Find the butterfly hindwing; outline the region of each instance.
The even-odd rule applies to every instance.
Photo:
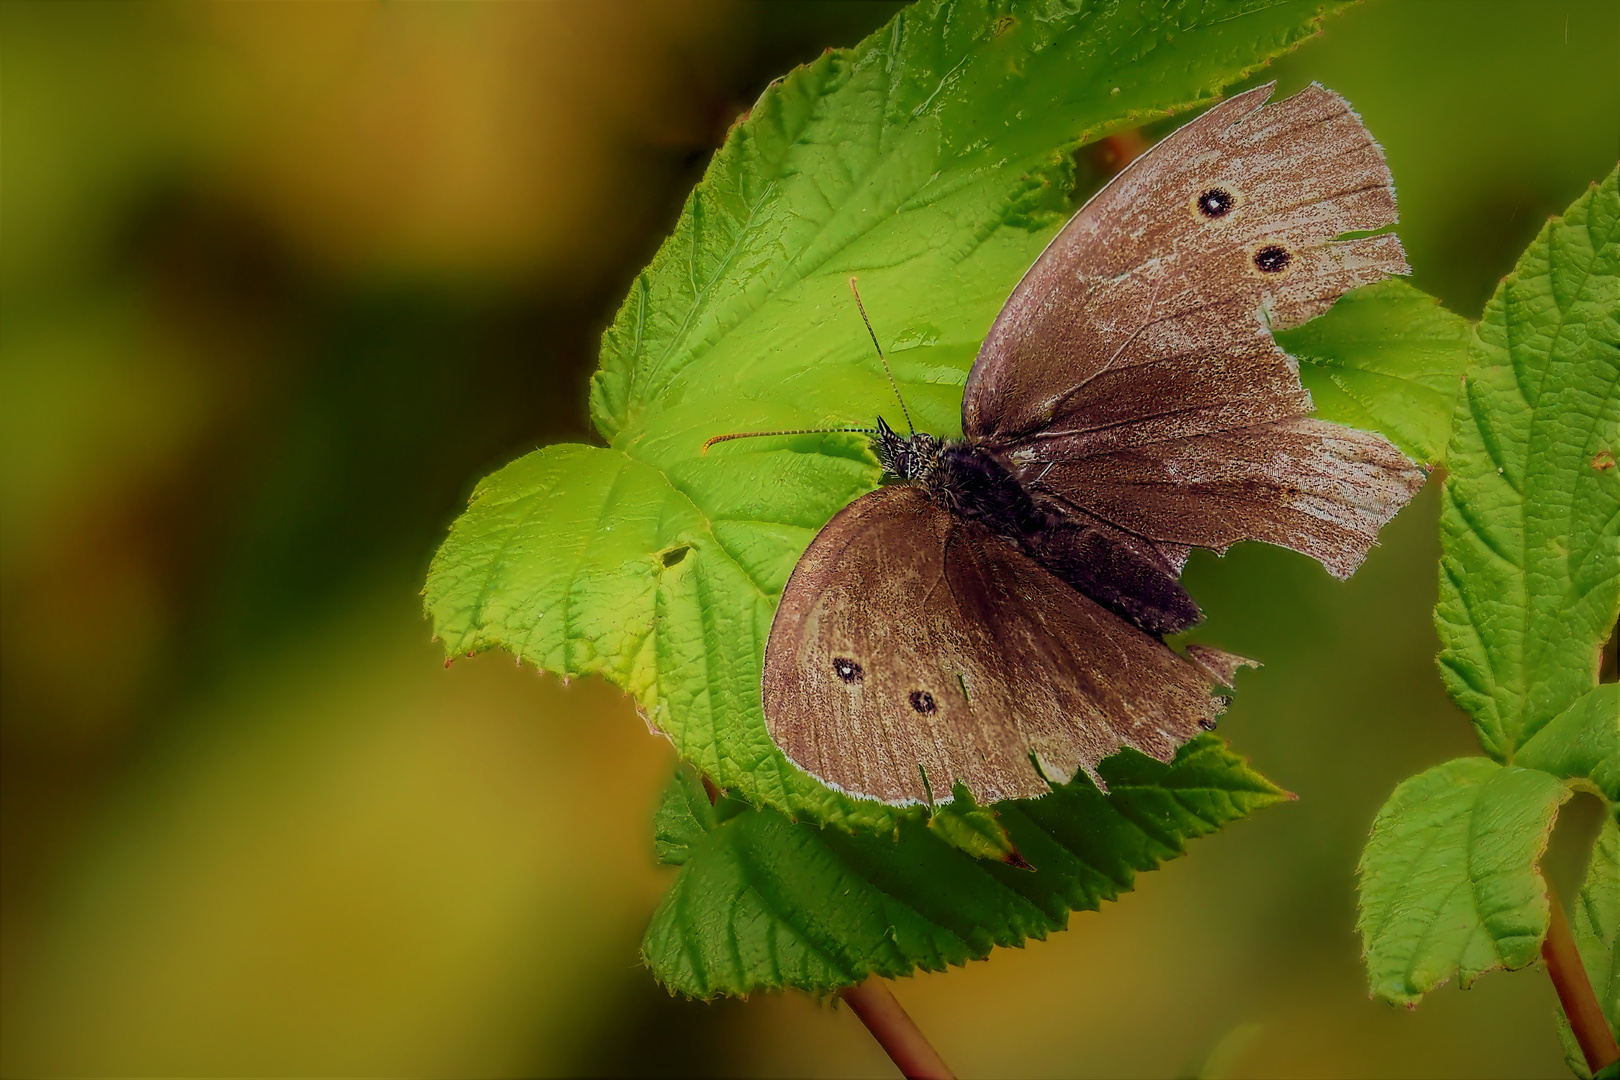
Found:
[[[1084,770],[1095,779],[1097,762],[1127,745],[1162,760],[1216,716],[1222,704],[1209,691],[1215,675],[1057,579],[1011,541],[974,522],[955,517],[918,487],[889,486],[855,500],[823,527],[795,568],[772,624],[764,677],[765,710],[772,737],[796,766],[848,793],[894,803],[949,799],[955,781],[964,783],[980,803],[1045,794],[1050,785]]]

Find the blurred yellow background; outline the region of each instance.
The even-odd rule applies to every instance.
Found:
[[[493,654],[443,669],[416,596],[431,552],[478,477],[540,443],[589,438],[584,395],[598,336],[727,126],[774,74],[881,26],[894,4],[724,2],[545,4],[3,2],[0,29],[0,1066],[5,1075],[890,1074],[888,1062],[849,1012],[793,995],[708,1005],[670,1000],[638,965],[638,936],[670,873],[652,863],[649,814],[673,762],[616,690],[587,681],[566,688]],[[1372,815],[1399,778],[1476,745],[1434,676],[1435,513],[1432,489],[1398,519],[1361,574],[1342,586],[1299,556],[1257,547],[1192,562],[1188,579],[1212,619],[1204,638],[1268,662],[1244,678],[1224,734],[1299,800],[1202,842],[1105,912],[1076,915],[1069,932],[945,975],[903,980],[895,991],[964,1075],[1564,1076],[1544,974],[1491,975],[1465,995],[1447,987],[1410,1014],[1368,1000],[1354,936],[1353,867]],[[1389,152],[1417,284],[1472,318],[1537,228],[1620,158],[1620,8],[1610,0],[1371,0],[1269,71],[1289,91],[1314,78],[1347,95]]]

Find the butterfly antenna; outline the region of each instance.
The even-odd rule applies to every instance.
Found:
[[[915,437],[916,431],[907,408],[891,369],[873,328],[857,289],[856,278],[852,276],[849,280],[849,285],[861,316],[885,370],[888,380],[901,408],[911,435]]]
[[[827,433],[858,433],[870,435],[878,434],[875,429],[851,427],[836,427],[832,428],[821,428],[778,430],[725,434],[713,437],[705,441],[700,449],[700,454],[706,454],[711,446],[722,442],[748,438]]]

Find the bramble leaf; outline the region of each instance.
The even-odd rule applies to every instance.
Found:
[[[1389,279],[1346,294],[1328,313],[1302,326],[1275,334],[1280,346],[1300,361],[1300,376],[1322,419],[1385,434],[1407,455],[1421,462],[1440,463],[1449,439],[1453,412],[1467,357],[1471,327],[1467,320],[1444,309],[1438,301],[1399,279]]]
[[[1574,937],[1584,966],[1611,1027],[1620,1037],[1620,956],[1615,949],[1620,934],[1620,822],[1612,812],[1606,819],[1592,853],[1586,877],[1575,906],[1573,924]],[[1567,1019],[1560,1008],[1558,1031],[1567,1062],[1574,1073],[1584,1079],[1592,1075]]]
[[[1560,779],[1537,770],[1502,766],[1485,758],[1465,758],[1434,767],[1400,784],[1379,813],[1360,863],[1360,930],[1373,993],[1390,1001],[1409,1005],[1456,974],[1464,987],[1489,969],[1523,967],[1535,959],[1549,924],[1549,900],[1538,869],[1558,808],[1569,793]]]
[[[830,515],[876,484],[880,472],[859,435],[808,436],[729,442],[699,453],[708,437],[731,432],[871,423],[878,411],[894,412],[893,396],[849,296],[846,279],[855,274],[918,425],[945,436],[959,433],[962,384],[998,308],[1067,214],[1074,147],[1111,131],[1213,99],[1217,90],[1306,38],[1341,0],[1174,0],[1161,4],[1047,5],[937,0],[909,7],[852,50],[833,50],[775,83],[728,136],[652,264],[639,276],[605,340],[591,395],[593,419],[611,448],[555,447],[536,452],[485,480],[435,559],[426,585],[427,607],[451,657],[498,646],[559,675],[600,674],[631,692],[643,713],[714,781],[747,802],[842,826],[892,830],[899,811],[832,792],[791,767],[767,739],[759,693],[762,654],[776,600],[798,557]]]
[[[686,767],[667,791],[659,822],[678,822],[682,830],[671,846],[683,866],[645,933],[642,953],[655,974],[670,990],[701,998],[791,987],[823,993],[860,982],[873,973],[891,977],[958,964],[1063,928],[1073,910],[1091,909],[1131,888],[1136,875],[1182,853],[1186,842],[1288,797],[1230,752],[1220,738],[1205,734],[1185,746],[1169,766],[1128,750],[1101,765],[1111,794],[1101,795],[1083,775],[1043,799],[1000,803],[1001,821],[1036,873],[971,855],[947,843],[913,817],[900,821],[897,835],[857,834],[790,821],[779,813],[723,798],[712,816],[700,782]]]
[[[1550,721],[1520,749],[1515,758],[1515,764],[1541,770],[1563,778],[1587,778],[1611,802],[1620,801],[1620,684],[1602,684],[1588,692],[1569,708]]]
[[[1594,684],[1598,651],[1620,613],[1620,404],[1620,182],[1618,169],[1545,227],[1489,302],[1472,345],[1466,384],[1457,404],[1442,508],[1441,594],[1435,617],[1442,642],[1441,671],[1449,692],[1472,717],[1485,750],[1499,761],[1513,761],[1515,751]]]

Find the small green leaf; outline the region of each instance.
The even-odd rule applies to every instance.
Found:
[[[692,768],[680,768],[674,780],[666,790],[654,817],[655,850],[659,861],[669,865],[683,865],[687,860],[694,844],[699,843],[704,835],[718,826],[719,818],[709,798],[700,775]]]
[[[999,817],[998,812],[991,808],[978,806],[965,785],[957,785],[952,802],[936,806],[927,819],[927,826],[933,834],[948,844],[976,858],[986,858],[1021,867],[1028,867]]]
[[[1620,1038],[1620,956],[1615,949],[1620,932],[1620,823],[1612,813],[1606,819],[1592,853],[1586,876],[1574,911],[1573,928],[1576,944],[1589,977],[1611,1027]],[[1559,1035],[1570,1068],[1578,1076],[1587,1079],[1591,1074],[1571,1028],[1560,1006]]]
[[[643,942],[643,955],[657,977],[673,991],[700,998],[792,987],[823,993],[860,982],[873,973],[891,977],[956,965],[1064,928],[1071,911],[1093,908],[1131,888],[1136,876],[1183,852],[1185,842],[1289,797],[1252,770],[1212,734],[1188,743],[1170,766],[1129,751],[1104,761],[1102,771],[1112,793],[1104,797],[1083,776],[1042,799],[998,804],[1002,822],[1036,873],[973,856],[946,842],[915,818],[902,819],[895,835],[857,834],[790,821],[777,812],[733,804],[702,837],[680,836],[681,873],[654,915]],[[701,787],[688,778],[671,786],[659,820],[701,821],[707,806]],[[692,806],[685,814],[666,809],[671,801]]]
[[[1566,779],[1587,777],[1610,802],[1620,801],[1620,684],[1610,683],[1594,688],[1549,722],[1521,748],[1515,757],[1515,764],[1541,770]]]
[[[1471,327],[1467,320],[1442,308],[1438,301],[1400,279],[1390,279],[1349,293],[1324,315],[1299,327],[1275,335],[1280,346],[1300,361],[1300,374],[1321,418],[1364,430],[1382,432],[1414,460],[1439,464],[1450,436],[1453,410],[1467,358]]]
[[[1358,921],[1373,993],[1392,1002],[1411,1004],[1456,974],[1464,987],[1489,969],[1523,967],[1535,959],[1548,927],[1549,901],[1537,865],[1566,790],[1560,779],[1536,770],[1501,766],[1485,758],[1466,758],[1434,767],[1400,784],[1378,815],[1360,865],[1360,916]]]
[[[1455,416],[1442,509],[1441,597],[1436,610],[1442,676],[1452,696],[1472,717],[1486,751],[1502,762],[1594,685],[1597,653],[1620,611],[1620,405],[1620,179],[1619,169],[1544,228],[1490,301],[1471,348],[1471,363]]]
[[[760,696],[762,655],[778,596],[801,553],[832,514],[877,484],[880,471],[860,435],[829,435],[727,442],[701,454],[704,441],[720,433],[870,423],[895,400],[847,290],[855,274],[918,425],[944,435],[959,433],[962,386],[984,335],[1008,294],[1066,216],[1077,144],[1214,98],[1218,90],[1306,38],[1341,0],[1201,0],[1085,5],[936,0],[911,6],[852,50],[833,50],[772,85],[715,156],[676,225],[606,333],[590,399],[594,421],[613,448],[555,447],[535,452],[484,481],[432,564],[426,605],[451,656],[498,646],[561,676],[599,674],[630,692],[646,717],[713,781],[749,803],[828,823],[892,832],[900,810],[834,793],[790,766],[767,737]]]

